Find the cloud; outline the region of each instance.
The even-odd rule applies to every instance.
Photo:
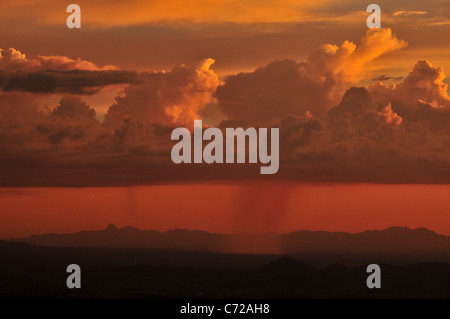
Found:
[[[0,69],[6,71],[12,72],[13,71],[36,71],[45,69],[62,70],[75,70],[77,69],[82,70],[97,71],[115,70],[118,68],[110,64],[100,68],[93,63],[79,58],[74,60],[64,56],[42,56],[40,55],[33,59],[28,59],[25,54],[21,53],[20,51],[13,48],[10,48],[6,50],[0,49]]]
[[[176,24],[225,23],[229,22],[242,24],[261,23],[289,23],[301,21],[312,21],[324,24],[332,22],[345,23],[354,22],[352,23],[364,22],[364,15],[367,3],[355,5],[355,1],[341,1],[321,0],[312,2],[289,0],[243,1],[235,0],[219,0],[211,1],[191,0],[187,3],[180,0],[155,0],[151,1],[139,0],[130,0],[126,2],[99,0],[95,1],[83,0],[78,0],[77,4],[81,6],[83,25],[92,28],[101,28],[118,26],[152,24]],[[14,0],[0,3],[0,19],[11,23],[20,23],[20,18],[34,24],[53,25],[62,23],[61,16],[65,11],[68,3],[60,3],[56,5],[53,0],[40,0],[39,6],[31,6],[29,0]],[[407,10],[399,11],[399,2],[383,1],[378,3],[386,14],[386,19],[393,13],[395,18],[407,18],[412,15],[423,15],[423,0],[412,0],[407,2]],[[434,17],[444,12],[448,4],[447,0],[430,0],[427,7],[427,15]]]
[[[311,113],[307,112],[304,116],[290,115],[285,118],[277,125],[280,129],[280,145],[281,157],[284,161],[297,159],[296,154],[299,148],[309,144],[314,143],[313,138],[317,138],[317,135],[324,130],[326,126],[325,122],[321,119],[312,115]]]
[[[72,150],[83,148],[87,142],[97,138],[97,134],[104,134],[105,132],[100,122],[95,119],[95,111],[91,108],[78,97],[72,96],[64,96],[53,110],[49,110],[39,104],[36,95],[25,93],[2,93],[0,96],[0,152],[22,152],[52,150],[52,151],[63,150]]]
[[[341,77],[340,81],[353,83],[361,79],[367,74],[364,69],[368,63],[384,54],[392,51],[399,50],[407,46],[407,42],[397,39],[393,34],[391,29],[387,28],[380,29],[375,28],[367,30],[359,46],[358,46],[346,40],[340,47],[328,44],[322,46],[310,55],[308,62],[318,71],[320,75],[331,73],[337,77]]]
[[[44,110],[39,107],[36,96],[24,93],[0,93],[0,148],[1,152],[6,152],[27,149],[40,143],[34,131],[34,126],[36,122],[42,121],[46,118]]]
[[[341,115],[350,114],[355,117],[364,115],[368,112],[373,109],[373,105],[369,94],[365,88],[353,87],[346,91],[340,103],[331,109],[328,114],[331,119],[335,119]]]
[[[370,80],[373,81],[380,82],[387,81],[399,81],[403,79],[403,77],[393,77],[384,75],[380,75],[380,76],[375,77]]]
[[[389,104],[382,108],[378,113],[379,118],[386,122],[386,123],[391,124],[396,127],[400,125],[402,121],[402,117],[400,116],[392,110],[392,107],[390,103]]]
[[[313,131],[308,142],[289,146],[284,152],[291,152],[289,162],[282,161],[280,167],[280,173],[287,179],[291,180],[333,182],[367,182],[398,183],[449,182],[445,174],[450,171],[443,163],[448,162],[449,150],[445,147],[450,141],[449,134],[433,133],[426,122],[412,122],[399,116],[391,105],[380,106],[375,103],[367,89],[362,87],[358,88],[354,87],[346,92],[341,102],[328,112],[328,119],[323,119],[322,129]]]
[[[193,119],[197,119],[202,108],[212,100],[212,95],[219,82],[218,77],[210,68],[214,61],[210,58],[189,66],[179,66],[169,72],[137,73],[136,78],[117,98],[115,104],[111,106],[103,124],[97,120],[95,110],[79,97],[72,94],[63,96],[56,107],[43,107],[37,94],[26,92],[6,91],[0,92],[0,137],[4,138],[0,145],[0,152],[15,151],[27,152],[32,150],[49,151],[48,156],[58,156],[59,152],[74,151],[92,153],[125,153],[139,155],[159,154],[163,152],[170,153],[170,134],[175,125],[191,124]],[[80,73],[87,72],[105,74],[113,71],[60,70],[58,74],[74,74],[78,77],[79,87],[90,86],[90,81],[79,77]],[[16,68],[27,69],[26,64],[14,63]],[[18,56],[15,60],[24,60],[16,51],[10,51]],[[60,88],[65,86],[60,78],[58,84]]]
[[[218,0],[212,1],[190,0],[188,4],[184,1],[178,0],[155,0],[151,1],[139,0],[130,0],[126,3],[119,1],[96,1],[78,0],[77,4],[82,8],[83,22],[95,27],[102,26],[115,26],[120,25],[171,22],[197,23],[206,22],[235,22],[240,23],[263,22],[291,22],[309,18],[308,9],[331,1],[327,0],[317,1],[313,3],[305,3],[292,0],[284,0],[280,1],[270,0],[262,2],[250,1],[244,2],[237,0]],[[31,7],[27,0],[16,0],[14,4],[4,3],[0,14],[0,18],[11,19],[16,10],[20,10],[24,19],[48,24],[61,23],[61,13],[65,12],[66,4],[56,5],[50,0],[41,0],[39,7]]]
[[[419,121],[426,124],[432,130],[448,130],[448,124],[450,120],[450,98],[447,93],[448,85],[444,83],[445,75],[442,68],[433,67],[429,61],[418,61],[407,77],[401,83],[387,86],[382,83],[373,84],[368,88],[376,103],[380,105],[391,103],[393,108],[402,117],[411,121]]]
[[[232,75],[220,86],[218,77],[211,67],[214,60],[208,59],[186,66],[178,66],[167,72],[149,72],[137,73],[134,79],[116,98],[116,102],[111,105],[103,123],[96,119],[94,109],[79,96],[67,95],[54,105],[46,107],[39,103],[40,95],[27,92],[0,91],[0,176],[0,185],[123,185],[178,181],[260,179],[259,165],[174,165],[170,158],[171,141],[170,134],[174,127],[181,126],[192,128],[193,120],[199,118],[215,104],[224,114],[217,123],[219,128],[261,125],[280,128],[280,171],[269,178],[302,182],[450,183],[450,100],[443,70],[426,61],[418,61],[409,74],[398,83],[387,85],[382,82],[363,87],[360,80],[374,78],[364,67],[382,53],[401,48],[406,44],[395,38],[389,30],[368,31],[358,47],[347,41],[340,46],[325,45],[313,52],[305,62],[286,60],[275,61],[252,72]],[[9,58],[20,61],[24,59],[15,51],[16,58]],[[90,72],[109,72],[109,70],[90,70]],[[27,66],[13,66],[17,70]],[[81,70],[58,70],[68,72]]]
[[[63,119],[78,119],[83,118],[93,120],[95,120],[96,114],[95,110],[89,107],[89,105],[83,101],[80,97],[74,96],[63,96],[58,105],[51,113],[51,117],[59,117]]]
[[[443,81],[445,77],[442,69],[434,67],[427,61],[419,61],[408,75],[402,82],[388,86],[381,83],[367,87],[354,87],[347,90],[339,104],[329,110],[322,129],[312,132],[310,143],[291,145],[287,151],[292,150],[291,158],[295,163],[289,163],[287,171],[279,171],[289,179],[300,179],[304,181],[376,182],[391,183],[401,182],[408,183],[449,183],[450,152],[450,107],[447,86]]]
[[[358,47],[347,40],[340,46],[328,44],[321,46],[310,55],[306,62],[298,62],[291,60],[283,60],[275,61],[250,73],[241,73],[227,77],[224,85],[219,86],[216,93],[221,109],[228,117],[253,122],[267,122],[276,118],[280,119],[290,114],[303,114],[309,110],[314,113],[323,114],[330,108],[337,103],[345,90],[369,75],[365,68],[368,63],[385,53],[406,47],[406,42],[397,39],[392,33],[390,29],[370,29],[366,33]]]
[[[419,15],[425,15],[428,13],[425,11],[397,11],[395,12],[391,15],[395,17],[398,16],[402,16]]]
[[[133,82],[136,72],[118,70],[116,67],[112,66],[97,67],[94,63],[79,59],[74,60],[67,57],[59,56],[39,56],[33,59],[28,59],[24,54],[17,50],[11,48],[7,50],[0,50],[0,89],[6,92],[13,91],[19,91],[37,93],[62,93],[85,94],[94,94],[102,87],[115,84],[125,84]]]
[[[194,119],[199,119],[199,113],[206,105],[212,101],[212,95],[215,91],[219,83],[218,75],[210,68],[214,61],[213,59],[207,59],[189,66],[182,66],[176,67],[169,72],[161,72],[143,73],[138,76],[138,83],[132,83],[124,90],[123,95],[116,97],[116,102],[109,109],[104,121],[105,125],[113,127],[119,127],[128,119],[137,120],[143,123],[162,123],[174,125],[187,125],[191,126]]]

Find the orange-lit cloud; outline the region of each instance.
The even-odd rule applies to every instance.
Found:
[[[402,16],[419,15],[425,15],[428,13],[425,11],[397,11],[393,13],[392,16]]]
[[[125,69],[134,69],[140,71],[167,70],[184,63],[189,64],[211,56],[216,60],[215,70],[221,76],[242,71],[251,71],[276,59],[288,58],[298,60],[303,59],[321,43],[341,43],[346,40],[356,43],[366,26],[366,5],[353,0],[345,1],[317,1],[313,3],[284,1],[248,1],[236,3],[232,1],[191,1],[187,2],[173,1],[134,1],[125,3],[117,1],[82,1],[78,3],[82,9],[82,29],[67,29],[65,24],[68,14],[66,10],[67,3],[44,0],[35,5],[33,1],[17,0],[4,0],[0,12],[0,36],[4,47],[14,47],[30,55],[63,55],[73,57],[80,56],[103,65],[119,65]],[[379,74],[396,77],[407,72],[410,66],[418,60],[427,58],[446,69],[450,68],[446,53],[450,47],[448,37],[448,15],[449,3],[445,0],[434,0],[427,2],[412,0],[407,4],[381,0],[377,3],[382,7],[382,26],[391,28],[402,39],[408,40],[412,44],[400,54],[385,55],[370,67]],[[421,15],[392,15],[398,11],[409,12],[428,12]],[[45,46],[41,45],[43,35],[45,35]]]
[[[428,104],[433,107],[437,108],[450,107],[450,98],[448,95],[448,85],[444,82],[445,76],[444,69],[437,67],[433,67],[430,62],[425,60],[417,62],[417,63],[407,77],[401,83],[392,85],[388,87],[385,86],[381,83],[371,86],[372,92],[378,96],[378,99],[385,100],[393,99],[401,101],[405,103],[415,103],[421,101]]]
[[[305,1],[283,0],[279,1],[273,0],[263,1],[253,0],[249,1],[229,0],[209,0],[205,1],[197,0],[155,0],[151,1],[141,0],[132,0],[124,2],[119,0],[101,1],[78,0],[77,4],[82,8],[83,25],[94,27],[104,27],[145,24],[152,23],[174,23],[178,24],[211,22],[254,23],[283,23],[300,22],[343,23],[356,22],[369,14],[365,11],[368,4],[351,1],[342,1],[338,3],[330,0],[322,0],[311,2]],[[41,24],[53,24],[64,23],[68,15],[66,8],[69,3],[56,3],[51,0],[40,0],[38,7],[34,1],[24,0],[9,0],[1,2],[0,18],[9,21],[20,17],[30,22],[37,22]],[[424,6],[423,1],[415,0],[408,4],[407,8],[397,5],[391,1],[380,0],[378,3],[381,7],[387,21],[392,22],[391,18],[413,19],[418,16],[427,16],[427,19],[436,19],[442,21],[438,8],[444,8],[448,3],[444,0],[434,0],[433,7]]]
[[[396,38],[390,29],[372,29],[367,31],[358,47],[353,43],[346,41],[340,46],[328,44],[322,45],[309,56],[306,62],[298,62],[290,60],[276,61],[251,73],[242,73],[227,77],[224,85],[219,87],[217,94],[220,107],[228,117],[252,122],[267,121],[276,118],[281,118],[290,114],[304,114],[307,110],[316,113],[323,113],[338,102],[347,89],[369,75],[365,68],[368,63],[387,52],[398,50],[406,46],[406,42]]]
[[[119,127],[123,125],[125,120],[138,120],[144,123],[157,122],[174,125],[189,125],[195,119],[199,119],[199,113],[206,105],[212,101],[212,95],[215,91],[219,83],[218,75],[210,68],[214,61],[213,59],[206,59],[190,66],[179,66],[168,72],[141,73],[138,78],[138,83],[132,84],[124,91],[123,95],[116,98],[116,102],[109,109],[104,122],[106,126]]]
[[[80,58],[74,60],[64,56],[42,56],[40,55],[32,59],[28,59],[25,54],[13,48],[7,49],[0,49],[0,69],[4,71],[33,71],[45,69],[68,70],[73,70],[77,69],[93,71],[117,70],[117,67],[110,65],[100,67],[89,61],[83,60]]]
[[[131,83],[136,72],[122,71],[113,66],[109,65],[99,68],[94,63],[79,59],[74,60],[64,56],[39,56],[33,59],[28,59],[23,53],[13,48],[6,50],[0,49],[0,86],[3,91],[21,91],[37,93],[63,93],[92,94],[97,92],[102,86],[117,84]]]
[[[290,22],[308,18],[308,9],[331,1],[327,0],[316,1],[312,3],[302,1],[286,0],[279,1],[271,0],[263,2],[259,1],[217,0],[212,1],[190,0],[155,0],[151,1],[141,0],[120,1],[116,0],[108,1],[98,1],[78,0],[77,4],[81,7],[84,21],[90,25],[111,26],[148,23],[155,22],[236,22],[240,23],[261,22]],[[39,1],[39,8],[34,3],[26,0],[3,2],[1,17],[7,18],[16,15],[20,12],[25,19],[36,20],[42,23],[57,23],[65,20],[68,15],[65,10],[68,3],[60,3],[56,5],[54,1],[48,0]]]
[[[386,123],[391,124],[394,126],[396,126],[400,125],[402,121],[402,117],[400,116],[392,110],[392,107],[390,103],[389,104],[382,108],[378,113],[379,118],[386,122]]]
[[[276,126],[280,128],[280,170],[273,178],[299,181],[388,182],[448,182],[450,131],[448,127],[450,107],[443,69],[433,67],[428,61],[419,61],[408,75],[395,85],[378,84],[362,87],[359,80],[374,77],[367,67],[382,54],[403,48],[407,43],[396,38],[389,29],[368,30],[358,46],[348,41],[339,46],[323,45],[311,53],[304,63],[291,60],[275,61],[254,71],[230,76],[220,86],[218,75],[213,71],[212,58],[187,66],[178,66],[167,72],[135,72],[133,79],[110,107],[103,123],[96,119],[94,109],[79,97],[71,95],[63,97],[58,104],[44,108],[37,103],[41,95],[3,90],[0,95],[0,116],[1,163],[6,167],[1,176],[3,185],[115,185],[211,179],[252,179],[260,177],[251,166],[242,165],[217,167],[213,165],[177,166],[170,161],[170,133],[175,126],[191,126],[193,120],[212,113],[221,123],[219,127],[257,125]],[[4,66],[5,70],[25,70],[43,66],[34,59],[27,59],[16,50],[8,50],[10,56]],[[42,60],[68,61],[77,68],[77,60],[50,57]],[[109,73],[121,70],[98,70],[88,72],[99,72],[107,78],[113,76]],[[67,63],[52,62],[55,68],[66,68]],[[62,69],[63,72],[76,73],[83,70]]]

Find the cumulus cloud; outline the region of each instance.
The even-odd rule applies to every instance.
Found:
[[[364,88],[353,87],[346,91],[340,103],[328,111],[328,115],[332,120],[341,115],[350,114],[356,117],[361,116],[373,109],[371,98],[367,90]]]
[[[242,73],[228,77],[224,85],[220,86],[216,93],[220,108],[227,117],[243,120],[252,123],[267,122],[273,119],[279,119],[291,114],[302,114],[311,109],[321,111],[325,109],[329,101],[327,93],[334,84],[331,79],[317,76],[309,64],[305,63],[298,63],[292,60],[282,60],[273,62],[250,73]]]
[[[63,56],[39,56],[33,59],[28,59],[24,54],[17,50],[11,48],[7,50],[0,49],[0,89],[4,91],[19,91],[37,93],[62,93],[85,94],[94,94],[102,87],[114,84],[122,84],[131,83],[135,76],[135,72],[119,70],[116,67],[108,65],[100,68],[91,62],[79,59],[74,60]]]
[[[405,43],[395,38],[389,30],[368,30],[359,47],[347,41],[339,47],[326,45],[313,52],[305,62],[286,60],[275,61],[252,72],[232,75],[220,87],[218,76],[210,67],[215,60],[207,59],[189,66],[179,66],[167,72],[150,72],[138,73],[110,107],[103,123],[96,119],[95,110],[78,96],[66,95],[55,105],[44,107],[39,103],[39,94],[11,91],[0,91],[0,163],[4,169],[0,173],[1,185],[15,185],[18,175],[26,185],[107,185],[146,183],[158,181],[261,178],[255,165],[174,165],[170,159],[171,140],[170,134],[175,126],[192,127],[193,119],[199,119],[217,102],[220,109],[225,115],[218,122],[218,128],[260,126],[280,128],[280,170],[273,178],[300,181],[331,182],[405,182],[450,183],[450,100],[443,70],[426,61],[419,61],[407,76],[390,86],[381,82],[364,87],[358,82],[362,79],[372,79],[363,66],[383,53],[403,47]],[[28,74],[43,71],[23,63],[23,57],[18,52],[10,51],[9,62],[3,65],[6,70],[22,70]],[[58,72],[109,72],[121,70],[71,70],[60,64]]]
[[[368,75],[365,69],[368,63],[386,53],[404,48],[407,44],[405,41],[397,39],[389,28],[381,29],[374,28],[368,29],[359,46],[358,46],[346,40],[340,47],[335,45],[327,44],[323,45],[309,56],[307,61],[317,71],[319,76],[331,75],[337,84],[343,85],[348,84],[353,84],[360,80],[364,77]]]
[[[170,134],[174,126],[186,124],[194,119],[197,119],[202,108],[211,101],[213,93],[219,83],[218,76],[209,68],[214,61],[210,58],[190,66],[179,66],[168,72],[138,73],[135,80],[127,87],[110,108],[103,124],[97,120],[95,110],[78,96],[72,94],[63,96],[56,107],[43,107],[39,99],[39,95],[26,92],[6,91],[0,92],[0,137],[4,137],[0,143],[0,153],[7,150],[12,151],[50,150],[54,152],[71,151],[94,153],[107,153],[145,155],[157,154],[170,154]],[[36,64],[25,62],[26,58],[17,51],[10,50],[9,62],[5,64],[9,70],[16,69],[32,70]],[[59,74],[73,74],[77,76],[82,72],[103,74],[121,71],[99,70],[51,70]],[[90,81],[79,77],[75,82],[79,82],[81,86],[89,86]],[[64,81],[57,79],[59,88],[64,87]],[[62,69],[71,67],[60,65]]]
[[[407,77],[401,83],[387,86],[382,83],[371,85],[368,89],[378,105],[385,105],[390,102],[394,110],[401,116],[411,121],[419,121],[427,124],[431,130],[448,130],[448,124],[450,120],[450,99],[447,92],[448,86],[444,83],[445,75],[442,68],[434,67],[427,61],[418,61]]]
[[[75,96],[64,96],[60,101],[58,106],[51,112],[51,117],[59,117],[65,119],[75,119],[84,118],[92,120],[95,120],[96,113],[94,109],[93,109],[79,97]]]
[[[304,116],[290,115],[285,118],[277,125],[280,129],[280,145],[281,157],[285,160],[297,160],[296,154],[300,147],[302,147],[311,143],[315,143],[314,138],[318,139],[318,133],[325,129],[325,124],[323,120],[314,116],[310,112],[306,112]]]
[[[99,67],[93,63],[79,58],[74,60],[64,56],[42,56],[40,55],[32,59],[28,59],[25,54],[13,48],[10,48],[5,50],[0,49],[0,69],[6,71],[36,71],[44,69],[63,70],[73,70],[77,69],[94,71],[105,70],[115,70],[117,67],[110,65]]]
[[[394,126],[399,126],[402,121],[402,117],[400,116],[392,110],[392,107],[390,103],[389,104],[382,108],[378,113],[379,118],[386,122],[386,123],[391,124]]]
[[[419,61],[405,80],[397,85],[386,86],[381,83],[368,87],[350,88],[344,95],[340,103],[330,109],[322,130],[313,132],[309,143],[290,148],[296,153],[289,158],[294,159],[297,165],[290,165],[284,173],[287,178],[315,181],[336,181],[359,182],[365,181],[389,183],[404,182],[413,182],[449,183],[450,131],[448,127],[450,122],[447,92],[447,88],[443,82],[442,70],[433,67],[427,62]]]
[[[379,99],[393,99],[400,100],[406,103],[413,103],[420,100],[435,106],[438,107],[450,107],[450,99],[447,92],[448,85],[444,83],[445,75],[443,68],[433,67],[429,61],[418,61],[411,72],[409,74],[401,83],[389,86],[385,86],[381,83],[371,86],[370,89],[374,94],[378,95]]]
[[[176,67],[169,72],[161,72],[143,73],[139,75],[138,82],[130,85],[124,90],[123,95],[116,97],[116,101],[109,109],[104,121],[105,125],[113,127],[119,127],[123,125],[124,120],[131,119],[140,121],[144,123],[162,123],[174,125],[182,125],[186,124],[191,126],[194,119],[199,119],[199,112],[210,102],[219,82],[217,74],[210,68],[214,61],[213,59],[206,59],[190,66],[182,66]]]
[[[82,147],[89,141],[96,138],[96,135],[104,131],[100,122],[95,119],[95,111],[91,108],[78,97],[72,96],[66,96],[61,99],[57,107],[51,110],[45,107],[39,105],[36,95],[20,93],[1,93],[0,98],[0,152],[12,152],[17,151],[24,152],[40,150],[55,150],[55,145],[64,150],[67,150]]]
[[[338,102],[345,90],[369,75],[365,69],[368,63],[387,52],[400,49],[406,46],[406,42],[397,39],[390,29],[369,29],[358,46],[346,40],[341,46],[327,44],[321,46],[310,55],[306,62],[298,62],[291,60],[275,61],[250,73],[242,73],[230,76],[225,80],[225,84],[218,87],[217,94],[220,108],[228,117],[253,122],[267,122],[275,118],[281,119],[290,114],[303,114],[309,110],[315,113],[322,114]]]
[[[0,151],[3,152],[14,150],[28,149],[33,144],[39,144],[34,128],[35,123],[45,120],[46,116],[44,111],[37,102],[37,99],[34,95],[21,93],[0,93]]]

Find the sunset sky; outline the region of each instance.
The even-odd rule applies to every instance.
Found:
[[[44,0],[4,0],[0,5],[0,239],[50,231],[61,232],[101,228],[110,223],[165,230],[175,227],[223,232],[283,232],[299,229],[359,231],[392,226],[426,227],[444,234],[450,233],[448,190],[450,181],[450,99],[448,92],[450,65],[450,2],[446,0],[414,0],[376,1],[381,8],[381,29],[367,29],[367,2],[353,0],[331,1],[145,0],[76,0],[81,9],[81,29],[68,29],[66,8],[71,2]],[[280,169],[276,175],[260,176],[259,165],[174,165],[170,158],[172,129],[182,126],[191,129],[196,118],[209,127],[280,127]]]

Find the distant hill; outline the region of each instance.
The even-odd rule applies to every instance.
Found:
[[[0,298],[39,298],[112,299],[120,298],[193,299],[203,298],[224,299],[259,298],[263,299],[340,298],[450,298],[450,263],[418,263],[406,265],[392,265],[380,263],[382,277],[382,289],[367,289],[366,280],[368,275],[366,271],[367,263],[347,266],[338,264],[317,267],[288,256],[247,255],[183,252],[177,256],[172,255],[180,253],[167,250],[161,251],[161,256],[169,256],[170,264],[158,262],[154,251],[146,249],[141,250],[110,248],[78,248],[36,247],[31,251],[22,251],[16,254],[0,250],[0,260],[8,261],[0,264]],[[82,266],[82,289],[70,290],[66,288],[66,268],[69,263],[76,263]],[[236,268],[238,259],[241,266]]]
[[[40,235],[33,235],[29,237],[15,240],[18,241],[28,243],[38,246],[65,247],[101,247],[130,248],[178,249],[181,250],[216,250],[220,243],[223,235],[209,233],[202,231],[192,231],[181,229],[171,230],[163,233],[153,230],[142,230],[129,226],[122,228],[117,228],[115,225],[111,224],[103,230],[95,231],[83,231],[75,233],[63,234],[56,234],[52,233]]]
[[[319,251],[322,253],[355,253],[359,254],[368,252],[373,253],[414,253],[432,251],[443,251],[447,250],[450,254],[450,237],[438,234],[433,231],[423,228],[412,229],[405,227],[391,227],[384,230],[372,230],[354,234],[342,232],[335,232],[313,231],[302,230],[287,234],[280,235],[280,241],[285,253],[313,253]]]
[[[138,248],[211,251],[216,252],[255,253],[277,253],[293,255],[298,254],[388,254],[403,253],[417,254],[427,252],[436,252],[450,254],[450,237],[438,234],[430,230],[422,228],[412,229],[405,227],[391,227],[384,230],[370,230],[359,233],[333,232],[301,230],[285,234],[218,234],[195,230],[176,229],[165,232],[161,232],[153,230],[142,230],[132,227],[118,228],[111,223],[106,229],[97,231],[84,231],[67,234],[51,234],[35,235],[15,240],[38,246],[63,247],[85,247]]]

